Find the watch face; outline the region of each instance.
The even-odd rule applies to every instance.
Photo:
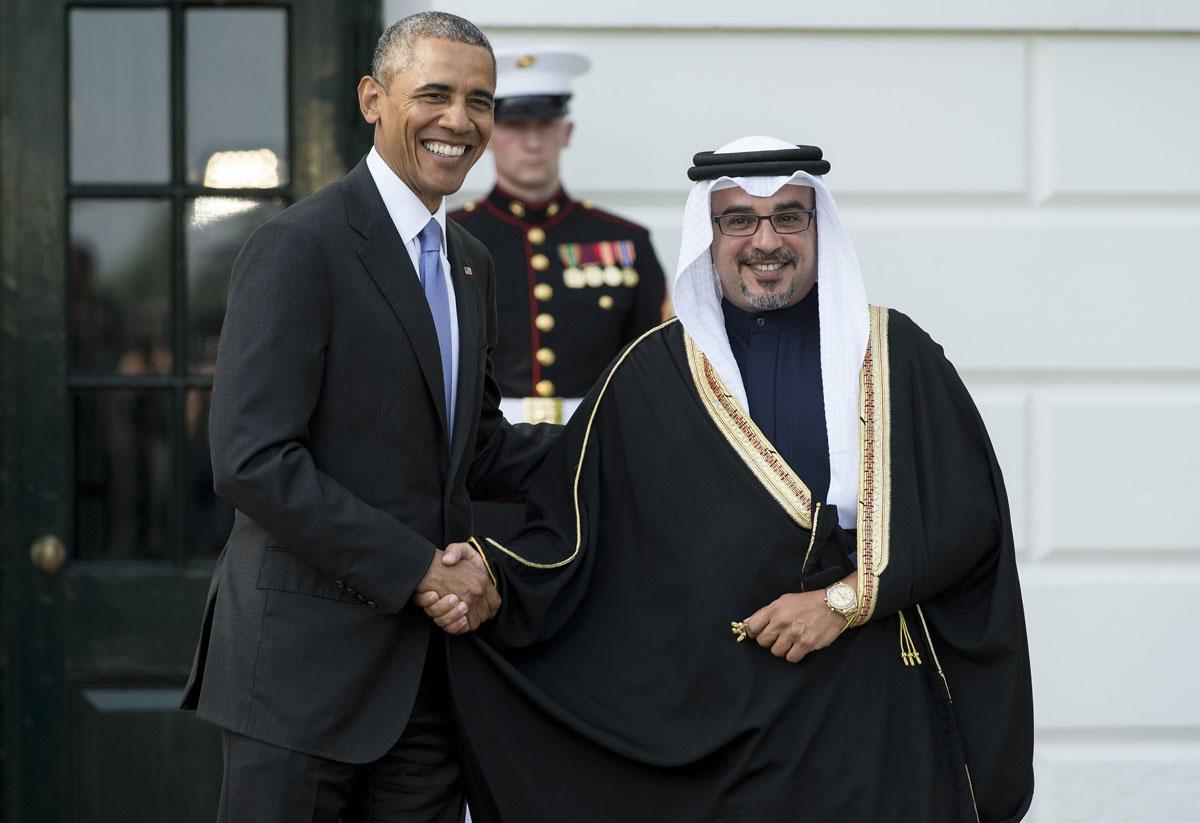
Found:
[[[827,597],[830,605],[837,609],[842,610],[852,608],[857,605],[857,599],[855,591],[849,586],[845,584],[839,584],[832,587],[827,590]]]

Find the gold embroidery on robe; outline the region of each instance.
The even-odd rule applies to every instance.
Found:
[[[862,625],[873,616],[878,594],[879,580],[888,563],[890,519],[890,375],[888,342],[888,309],[874,306],[869,308],[870,328],[868,344],[860,376],[860,432],[857,531],[858,589],[859,607],[853,625]],[[788,465],[729,392],[710,362],[691,337],[685,334],[688,360],[694,383],[714,424],[780,506],[803,528],[811,531],[813,502],[810,490]]]

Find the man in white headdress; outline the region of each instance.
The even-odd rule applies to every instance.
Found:
[[[485,561],[505,601],[493,622],[450,645],[451,685],[469,737],[471,761],[491,789],[491,816],[518,821],[723,820],[1017,821],[1027,812],[1032,793],[1032,705],[1026,636],[1003,481],[982,421],[942,349],[903,314],[867,304],[856,256],[822,176],[830,169],[818,148],[748,137],[695,157],[674,294],[678,318],[646,333],[615,359],[568,426],[534,484],[525,531],[504,544],[484,535],[447,553]],[[449,605],[429,591],[418,601],[439,621]]]

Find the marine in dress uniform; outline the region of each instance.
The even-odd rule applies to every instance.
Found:
[[[491,146],[497,169],[497,183],[485,199],[470,202],[450,216],[487,246],[496,264],[496,295],[499,319],[499,343],[494,354],[494,372],[504,398],[502,407],[509,421],[565,422],[606,366],[625,345],[662,320],[666,283],[646,228],[566,194],[558,175],[558,156],[570,137],[572,124],[566,119],[570,78],[586,71],[590,64],[584,55],[561,49],[497,50],[496,127]]]

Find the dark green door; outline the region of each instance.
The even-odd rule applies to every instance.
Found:
[[[162,2],[92,3],[49,0],[5,0],[0,19],[0,138],[3,185],[0,202],[3,435],[0,450],[3,527],[3,752],[5,821],[211,821],[215,813],[221,761],[218,732],[175,708],[188,672],[210,571],[231,523],[232,511],[212,494],[206,435],[210,387],[230,265],[249,231],[287,204],[340,176],[364,148],[365,127],[355,125],[354,83],[367,66],[379,15],[378,3],[329,0],[260,3]]]

